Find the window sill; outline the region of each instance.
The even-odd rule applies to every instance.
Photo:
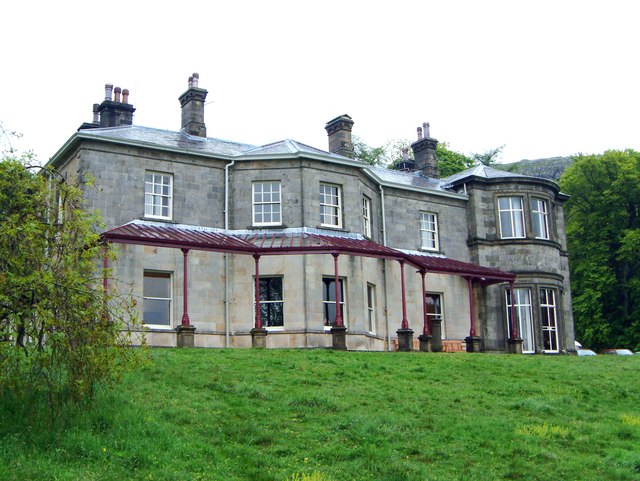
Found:
[[[288,228],[288,226],[284,224],[280,223],[281,224],[267,224],[255,225],[247,226],[246,229],[249,230],[258,230],[279,229],[283,229]]]
[[[423,252],[431,254],[444,255],[444,251],[443,251],[440,249],[429,249],[422,247],[420,247],[418,251]]]
[[[318,229],[321,229],[338,231],[343,232],[350,232],[350,231],[344,228],[339,226],[335,226],[319,224],[321,225],[315,227]]]
[[[169,218],[163,218],[155,217],[143,216],[139,218],[141,220],[154,222],[158,222],[174,224],[179,224],[179,222]]]
[[[168,332],[173,331],[176,329],[172,326],[161,325],[147,324],[143,324],[142,326],[144,330],[153,331],[157,331]]]

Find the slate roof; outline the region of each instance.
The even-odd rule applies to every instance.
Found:
[[[487,178],[487,179],[502,178],[511,178],[515,177],[526,178],[530,178],[530,176],[521,175],[517,173],[513,173],[493,168],[481,164],[471,168],[442,179],[443,184],[451,184],[464,178],[473,176]]]
[[[297,141],[289,139],[284,140],[261,146],[255,147],[244,152],[243,154],[247,156],[255,156],[264,155],[266,156],[281,155],[310,154],[335,157],[336,159],[351,160],[339,155],[330,153],[307,145]]]
[[[133,125],[126,126],[81,130],[77,133],[78,137],[120,141],[145,146],[161,147],[195,152],[207,155],[228,157],[240,155],[256,147],[252,145],[213,138],[193,136],[183,131],[177,132]]]
[[[418,172],[407,172],[388,169],[382,167],[371,166],[367,169],[385,183],[397,184],[436,190],[443,190],[441,180],[429,178]]]

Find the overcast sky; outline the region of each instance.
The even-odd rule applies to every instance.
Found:
[[[290,138],[326,150],[325,122],[348,113],[355,122],[353,133],[375,147],[393,139],[416,139],[416,126],[429,121],[432,136],[466,155],[505,145],[502,162],[629,148],[640,150],[640,108],[639,1],[576,1],[348,1],[141,1],[119,2],[14,0],[3,4],[0,23],[3,68],[0,74],[0,120],[5,128],[24,133],[17,147],[34,151],[41,162],[48,160],[84,121],[92,121],[92,104],[102,102],[105,82],[131,90],[135,124],[177,131],[180,127],[179,97],[186,89],[189,75],[199,72],[201,86],[209,91],[205,113],[208,136],[260,145]]]

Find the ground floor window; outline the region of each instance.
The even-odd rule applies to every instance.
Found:
[[[557,313],[556,294],[554,289],[542,288],[540,291],[540,298],[541,320],[543,340],[543,347],[545,352],[559,352],[559,348],[557,322]]]
[[[171,326],[171,274],[167,272],[144,271],[143,290],[143,324],[155,326]]]
[[[323,303],[324,325],[328,327],[335,325],[336,311],[336,299],[335,278],[325,277],[323,279]],[[344,324],[346,325],[345,312],[345,305],[346,307],[344,292],[344,280],[339,278],[340,302],[341,312]]]
[[[523,341],[522,348],[524,353],[534,353],[535,349],[531,297],[531,290],[527,288],[514,288],[513,293],[515,301],[514,302],[516,320],[518,325],[518,331],[519,335]],[[506,296],[507,322],[507,329],[510,331],[512,323],[512,312],[511,289],[505,291]]]
[[[367,284],[367,328],[370,333],[375,334],[376,330],[376,315],[375,311],[376,307],[376,298],[375,285],[371,284]]]
[[[260,308],[261,320],[264,327],[284,327],[284,313],[283,290],[283,281],[282,277],[260,277],[259,281],[260,299]]]
[[[426,305],[427,319],[432,330],[433,321],[440,321],[441,325],[441,338],[444,339],[446,338],[444,320],[443,316],[442,301],[442,295],[439,293],[431,293],[427,292],[425,295],[426,301]]]

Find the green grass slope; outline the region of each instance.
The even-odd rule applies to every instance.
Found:
[[[640,357],[509,356],[505,355],[335,352],[324,350],[153,350],[153,363],[130,375],[115,390],[100,394],[91,411],[56,421],[52,428],[45,415],[29,413],[25,406],[0,405],[0,480],[8,480],[318,480],[599,480],[640,480]]]

